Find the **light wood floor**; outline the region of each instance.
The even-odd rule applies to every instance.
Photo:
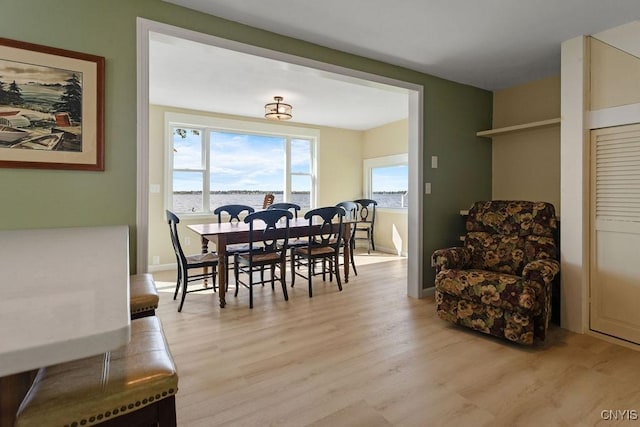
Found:
[[[509,426],[524,425],[539,426],[622,425],[601,419],[601,410],[640,410],[640,352],[553,327],[546,344],[532,348],[519,346],[443,322],[436,316],[433,298],[418,300],[406,297],[406,259],[389,259],[384,262],[361,265],[358,277],[353,277],[340,293],[335,285],[316,277],[313,298],[309,300],[304,281],[297,282],[288,302],[283,301],[281,289],[256,288],[253,311],[248,308],[248,289],[241,289],[237,299],[228,293],[226,308],[220,310],[213,292],[188,294],[182,313],[177,313],[177,302],[172,300],[172,289],[162,290],[158,315],[161,319],[179,372],[178,426]],[[155,274],[159,286],[173,286],[175,273]]]

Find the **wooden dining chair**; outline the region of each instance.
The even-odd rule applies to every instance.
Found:
[[[337,207],[342,207],[345,211],[345,215],[344,219],[348,221],[352,221],[354,226],[351,230],[350,236],[346,237],[348,239],[347,244],[349,245],[350,253],[350,262],[353,269],[355,275],[358,275],[355,263],[354,255],[355,243],[354,237],[355,233],[355,223],[357,220],[358,209],[358,205],[352,201],[344,201],[336,204]]]
[[[275,198],[274,194],[270,193],[268,193],[264,196],[262,209],[266,209],[274,202]]]
[[[177,226],[180,221],[177,215],[170,210],[166,210],[166,216],[169,226],[172,243],[177,260],[178,272],[177,276],[176,287],[173,297],[174,301],[177,297],[180,287],[182,287],[182,295],[177,312],[181,312],[185,299],[187,293],[201,291],[207,289],[205,287],[189,290],[188,285],[189,283],[206,279],[211,278],[214,292],[216,291],[216,280],[218,261],[218,255],[210,252],[203,254],[204,253],[186,256],[180,243]],[[190,270],[205,269],[200,273],[190,273]]]
[[[355,246],[355,241],[360,240],[367,240],[367,252],[369,255],[372,248],[375,252],[374,230],[377,201],[370,199],[359,199],[354,201],[358,206],[357,222],[354,225],[353,230],[354,248]],[[358,234],[359,233],[365,233],[364,237]]]
[[[334,206],[318,208],[308,211],[303,218],[308,219],[307,245],[300,247],[291,248],[291,286],[294,287],[296,275],[307,279],[309,297],[313,297],[312,284],[312,276],[322,274],[323,280],[326,280],[326,273],[330,272],[330,282],[335,273],[338,289],[342,291],[341,281],[339,271],[339,254],[342,243],[343,221],[345,210],[341,207]],[[319,260],[322,267],[320,272],[316,271],[315,266]],[[300,267],[306,267],[306,276],[302,273]]]
[[[245,218],[244,222],[249,224],[249,251],[235,254],[234,265],[236,285],[235,297],[241,284],[249,289],[249,306],[253,309],[253,286],[257,284],[264,285],[265,281],[262,273],[260,281],[255,281],[254,271],[264,272],[265,267],[270,267],[271,273],[269,280],[273,291],[275,288],[275,280],[279,280],[283,291],[285,301],[289,300],[285,281],[286,271],[286,258],[288,249],[289,229],[289,221],[293,218],[293,214],[289,211],[277,209],[272,209],[252,213]],[[247,281],[243,281],[240,277],[243,272],[248,275]],[[279,223],[284,218],[284,224]],[[276,269],[280,271],[276,276]]]
[[[224,215],[228,215],[228,222],[230,223],[243,221],[244,217],[256,211],[253,207],[247,205],[233,204],[223,205],[215,209],[213,213],[217,216],[218,225],[224,222]],[[229,259],[237,253],[247,252],[249,249],[249,244],[241,243],[233,244],[227,245],[225,253],[226,276],[225,290],[228,290],[229,276]]]
[[[294,218],[297,219],[298,217],[298,213],[301,209],[300,205],[294,203],[284,202],[280,202],[278,203],[274,203],[268,206],[267,209],[279,209],[291,211],[294,215]]]
[[[298,220],[298,212],[302,209],[298,204],[286,202],[281,202],[279,203],[275,203],[269,206],[267,209],[277,209],[288,210],[294,215],[294,219]],[[289,238],[288,245],[290,248],[293,247],[302,246],[306,245],[306,239],[298,237]]]

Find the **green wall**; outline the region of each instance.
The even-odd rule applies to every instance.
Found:
[[[0,37],[8,38],[103,56],[106,60],[105,157],[105,172],[64,171],[25,169],[0,169],[0,196],[3,228],[33,228],[129,224],[131,231],[131,266],[135,270],[136,169],[136,17],[141,17],[237,41],[410,82],[424,86],[424,159],[439,155],[439,169],[425,169],[425,180],[433,183],[433,195],[425,197],[424,222],[425,288],[433,283],[433,275],[428,260],[433,249],[454,243],[461,229],[458,211],[469,206],[473,200],[491,198],[491,145],[474,136],[476,131],[491,128],[492,97],[490,92],[458,84],[416,72],[274,34],[189,10],[157,0],[3,0],[0,18]]]

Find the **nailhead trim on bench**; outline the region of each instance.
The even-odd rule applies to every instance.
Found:
[[[151,311],[157,309],[157,305],[152,305],[150,306],[144,307],[133,310],[131,310],[131,314],[134,314],[142,312]]]
[[[79,423],[77,420],[63,426],[65,427],[75,427],[87,425],[87,423],[95,423],[96,421],[100,421],[104,418],[106,419],[111,417],[111,415],[116,415],[124,413],[148,404],[161,399],[175,394],[177,390],[169,389],[168,391],[164,391],[153,396],[146,398],[141,401],[139,400],[134,403],[131,403],[126,406],[122,406],[111,411],[106,411],[105,413],[92,416],[87,419],[82,419]]]
[[[40,369],[35,381],[16,414],[16,425],[35,427],[54,424],[69,427],[87,426],[105,423],[109,426],[127,427],[131,424],[157,421],[162,425],[175,426],[175,395],[178,390],[178,377],[159,318],[152,316],[131,321],[131,343],[115,350],[111,358],[108,353]]]
[[[155,315],[155,311],[158,307],[159,299],[155,282],[152,275],[148,273],[144,273],[140,274],[135,274],[130,276],[130,314],[132,319]]]

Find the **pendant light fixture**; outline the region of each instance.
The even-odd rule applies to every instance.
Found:
[[[286,103],[282,103],[283,97],[279,96],[275,96],[274,99],[275,102],[266,104],[265,107],[265,118],[272,120],[288,120],[292,118],[292,106]]]

